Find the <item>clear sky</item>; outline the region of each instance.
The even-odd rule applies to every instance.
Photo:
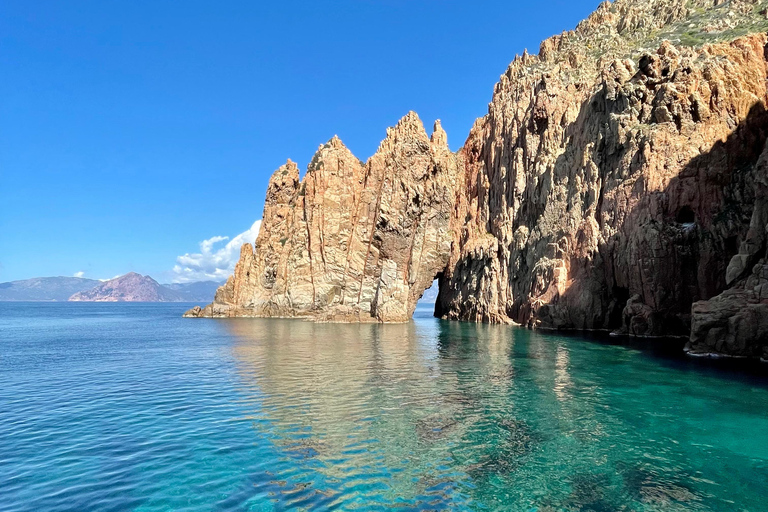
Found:
[[[363,161],[374,152],[386,130],[409,110],[416,110],[429,129],[435,118],[441,118],[453,150],[461,146],[475,118],[484,115],[496,81],[517,53],[538,51],[540,40],[573,27],[597,7],[599,0],[499,1],[406,0],[290,1],[2,0],[0,10],[0,281],[79,273],[90,278],[106,278],[132,271],[151,275],[162,282],[198,278],[229,265],[233,247],[253,235],[252,224],[260,218],[269,175],[289,157],[304,168],[319,145],[336,134]]]

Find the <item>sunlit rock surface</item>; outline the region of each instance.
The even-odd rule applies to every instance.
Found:
[[[767,329],[762,263],[766,249],[758,162],[767,138],[766,1],[619,0],[603,4],[575,29],[543,42],[538,55],[517,56],[495,87],[487,115],[477,120],[461,150],[451,154],[439,123],[430,139],[413,112],[391,129],[375,155],[363,165],[335,138],[320,148],[302,180],[291,162],[277,171],[270,182],[262,227],[254,249],[245,245],[235,274],[207,308],[190,311],[189,316],[296,316],[328,321],[407,321],[418,299],[435,277],[441,284],[435,314],[447,319],[565,329],[605,329],[636,336],[690,335],[693,316],[692,352],[763,355]]]
[[[459,157],[449,150],[445,133],[437,121],[430,139],[417,115],[411,112],[390,129],[375,155],[363,164],[335,137],[319,148],[301,181],[298,167],[291,161],[276,171],[269,183],[262,224],[255,246],[244,245],[233,277],[217,292],[215,302],[204,309],[188,312],[189,316],[244,316],[309,317],[323,321],[359,321],[404,322],[409,320],[420,297],[447,264],[452,239],[450,220],[456,197]]]

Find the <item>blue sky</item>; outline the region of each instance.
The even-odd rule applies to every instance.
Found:
[[[440,117],[453,149],[459,149],[475,119],[485,113],[494,85],[516,53],[537,52],[540,40],[573,27],[599,5],[598,0],[551,0],[547,2],[371,0],[326,2],[202,1],[52,1],[4,0],[0,6],[0,155],[0,281],[83,272],[84,277],[105,278],[132,271],[149,274],[163,282],[179,278],[173,267],[190,265],[189,278],[201,277],[213,265],[227,265],[234,236],[251,237],[253,222],[261,217],[267,178],[289,157],[304,168],[319,145],[336,134],[363,161],[374,152],[386,130],[408,111],[414,109],[428,126]]]

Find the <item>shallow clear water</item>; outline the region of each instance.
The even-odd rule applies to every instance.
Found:
[[[768,511],[768,381],[759,375],[639,349],[509,327],[460,324],[434,320],[425,309],[408,325],[332,325],[283,320],[196,320],[179,318],[186,304],[22,304],[0,303],[0,510],[381,510],[394,508],[426,510],[599,511]]]

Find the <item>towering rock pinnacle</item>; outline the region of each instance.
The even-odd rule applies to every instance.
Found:
[[[419,297],[436,276],[441,280],[436,315],[448,319],[573,329],[608,329],[635,335],[691,334],[690,351],[759,355],[768,343],[768,285],[765,198],[763,152],[768,135],[766,42],[768,0],[620,0],[604,3],[575,29],[544,41],[538,54],[517,56],[495,86],[487,115],[477,120],[460,152],[451,153],[439,121],[430,138],[415,113],[410,113],[388,131],[376,154],[363,165],[335,138],[319,149],[302,180],[294,163],[280,168],[270,180],[262,227],[254,250],[246,245],[233,278],[220,290],[211,306],[188,313],[193,316],[304,316],[324,320],[403,321],[409,318]]]
[[[443,147],[447,149],[448,147],[447,135],[442,127],[439,119],[434,122],[433,132],[430,138],[432,144],[437,147]]]
[[[300,181],[298,168],[290,161],[274,173],[268,187],[262,226],[254,248],[244,244],[234,275],[218,292],[213,304],[190,313],[199,316],[252,316],[307,317],[325,321],[367,321],[400,322],[409,320],[420,297],[446,265],[451,245],[450,219],[454,201],[460,159],[448,149],[445,133],[438,123],[431,141],[417,115],[411,111],[389,130],[375,155],[363,165],[336,136],[319,148],[308,167],[305,177]]]

